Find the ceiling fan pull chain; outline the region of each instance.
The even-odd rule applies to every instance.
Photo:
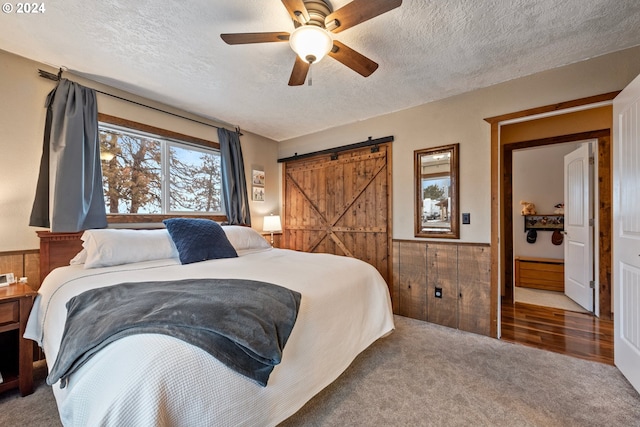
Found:
[[[312,86],[312,74],[313,64],[312,61],[309,65],[308,82],[308,86]]]

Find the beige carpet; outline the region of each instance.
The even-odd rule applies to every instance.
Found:
[[[589,313],[585,309],[564,294],[565,293],[543,290],[519,287],[515,286],[514,300],[517,302],[563,309],[578,312]]]
[[[33,394],[22,398],[17,390],[10,391],[0,394],[0,426],[7,427],[55,427],[62,426],[58,416],[57,408],[51,387],[46,385],[45,380],[47,374],[46,365],[44,361],[34,363],[34,384],[35,390]]]
[[[563,426],[640,426],[640,397],[615,367],[531,348],[395,315],[396,330],[389,336],[378,341],[360,355],[343,375],[321,392],[296,414],[284,422],[280,427],[315,426],[321,427],[346,426],[502,426],[517,427],[540,426],[548,427]],[[59,425],[51,389],[40,381],[36,394],[23,398],[18,395],[0,396],[0,426],[24,426],[35,427]]]

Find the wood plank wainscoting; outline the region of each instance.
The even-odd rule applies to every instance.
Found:
[[[13,273],[17,281],[21,277],[27,277],[28,285],[34,290],[39,289],[41,283],[40,274],[40,257],[38,248],[31,250],[0,252],[0,273]]]
[[[392,296],[394,314],[418,319],[484,335],[491,336],[491,317],[490,248],[488,244],[478,244],[443,242],[430,242],[410,240],[393,240],[393,273]]]

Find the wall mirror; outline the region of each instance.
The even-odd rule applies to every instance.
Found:
[[[458,204],[459,160],[458,156],[459,144],[454,144],[414,151],[414,162],[416,199],[415,204],[415,237],[450,238],[459,238],[459,209]]]

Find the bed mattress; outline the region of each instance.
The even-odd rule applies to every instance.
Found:
[[[66,303],[71,297],[89,289],[127,282],[192,278],[239,278],[274,283],[302,293],[302,300],[297,320],[283,353],[282,361],[272,372],[265,388],[228,368],[205,351],[170,336],[147,334],[125,337],[106,346],[70,377],[65,389],[54,383],[53,390],[64,426],[108,425],[165,426],[266,426],[275,425],[292,415],[317,393],[337,378],[361,352],[376,340],[390,333],[394,327],[388,287],[376,269],[367,263],[351,258],[327,254],[313,254],[272,248],[254,251],[239,251],[239,258],[213,260],[184,265],[174,258],[86,270],[80,265],[58,268],[49,274],[40,289],[30,316],[25,336],[38,342],[51,366],[56,358],[66,318]]]

